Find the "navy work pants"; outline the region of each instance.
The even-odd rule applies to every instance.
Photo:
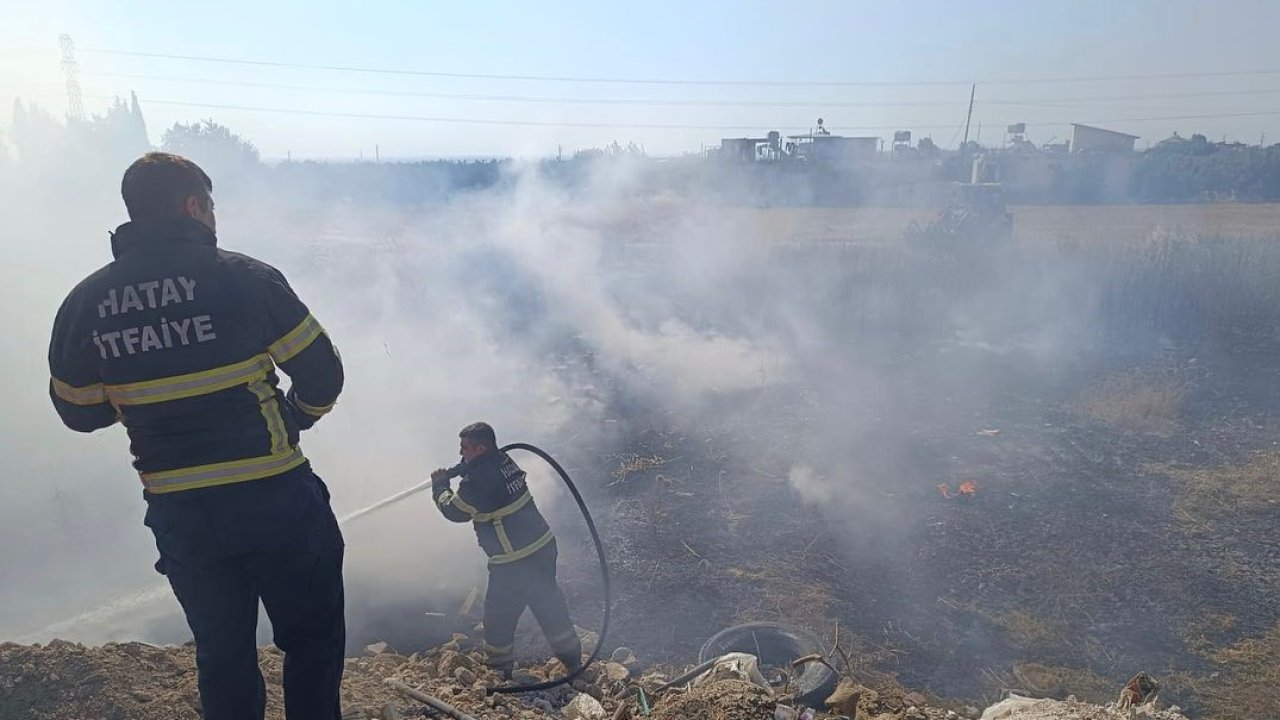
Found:
[[[514,661],[514,638],[518,622],[526,607],[532,611],[555,655],[568,667],[575,668],[581,663],[582,648],[564,596],[557,583],[557,548],[555,540],[529,557],[511,563],[490,566],[488,585],[485,599],[483,625],[488,665],[508,672]]]
[[[146,523],[153,530],[160,555],[156,568],[167,576],[195,638],[199,687],[205,720],[262,720],[265,709],[265,690],[257,659],[256,631],[260,599],[272,624],[275,645],[285,653],[283,680],[286,715],[291,720],[338,720],[341,716],[339,697],[345,646],[344,599],[342,576],[343,540],[329,502],[329,491],[307,464],[275,477],[212,488],[148,496]]]

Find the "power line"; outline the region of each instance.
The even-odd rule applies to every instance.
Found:
[[[384,68],[275,61],[228,57],[185,55],[96,48],[79,51],[95,54],[255,66],[372,74],[469,79],[579,83],[690,86],[825,87],[888,86],[958,86],[971,84],[973,80],[918,80],[896,81],[838,80],[747,80],[725,79],[675,79],[468,73],[435,71],[400,68]],[[1256,76],[1280,74],[1280,69],[1254,69],[1250,70],[1097,76],[987,79],[978,82],[985,85],[1047,84],[1085,82]]]
[[[416,97],[437,99],[545,104],[613,105],[626,106],[830,108],[877,107],[939,107],[956,105],[956,101],[834,101],[820,100],[804,101],[599,98],[494,94],[448,93],[386,90],[363,88],[267,83],[219,79],[123,73],[95,73],[82,74],[100,77],[282,90],[397,97]],[[1061,98],[1051,101],[985,100],[982,105],[1003,106],[1067,108],[1079,103],[1236,96],[1241,95],[1280,94],[1280,89],[1252,89],[1254,90],[1148,94],[1140,95]]]
[[[670,130],[759,130],[762,125],[658,124],[624,122],[620,123],[598,122],[518,120],[362,113],[350,112],[309,110],[153,99],[141,96],[140,101],[149,104],[256,112],[365,119],[396,120],[459,124],[511,126],[599,128]],[[845,130],[884,130],[899,129],[897,125],[870,125],[866,126],[841,126]],[[941,129],[948,126],[912,126],[918,129]],[[96,98],[107,98],[113,96],[101,95],[92,95]]]
[[[709,125],[583,122],[575,121],[544,121],[382,114],[294,109],[142,98],[148,104],[298,115],[461,124],[507,126],[603,128],[669,130],[759,130],[762,125]],[[1280,115],[1280,110],[1175,115],[1167,116],[1101,119],[1082,121],[1078,124],[1106,124],[1272,116]],[[952,130],[952,125],[914,125],[909,122],[893,125],[840,126],[831,129],[844,130],[888,130],[906,127],[921,130]],[[1030,126],[1066,126],[1071,122],[1027,122]],[[95,99],[112,96],[94,95]]]

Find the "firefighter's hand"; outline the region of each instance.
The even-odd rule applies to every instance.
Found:
[[[441,468],[431,473],[431,480],[434,487],[443,487],[448,488],[450,485],[450,481],[447,469]]]

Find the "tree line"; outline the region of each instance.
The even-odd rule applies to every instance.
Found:
[[[280,192],[294,192],[318,199],[400,204],[441,201],[454,193],[493,187],[509,179],[507,160],[436,160],[412,162],[292,162],[264,163],[254,143],[211,119],[177,124],[163,131],[157,148],[191,157],[225,185],[253,185],[258,192],[266,182]],[[128,99],[118,98],[102,113],[78,120],[60,120],[33,104],[15,100],[8,132],[0,132],[0,179],[19,176],[71,187],[117,173],[137,156],[153,148],[136,95]],[[1139,203],[1280,202],[1280,145],[1262,146],[1212,142],[1198,133],[1189,138],[1173,137],[1135,155],[1128,199]],[[586,182],[597,163],[616,161],[646,161],[642,147],[616,145],[578,152],[566,159],[544,161],[540,168],[549,180],[570,185]],[[665,166],[671,184],[682,185],[691,169],[691,159]],[[1090,188],[1084,187],[1064,199],[1089,203]],[[650,184],[662,185],[663,170],[649,167]],[[1084,176],[1077,184],[1089,185],[1092,179]]]

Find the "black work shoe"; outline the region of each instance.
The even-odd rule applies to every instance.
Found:
[[[565,667],[568,673],[572,673],[582,666],[582,660],[580,655],[567,657],[563,656],[556,656]]]

